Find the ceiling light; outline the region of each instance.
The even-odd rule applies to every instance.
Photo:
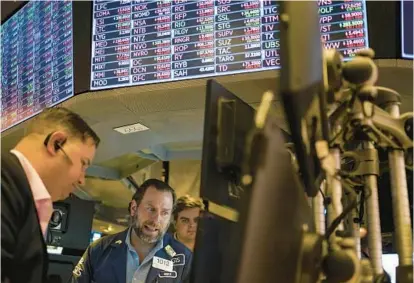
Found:
[[[127,223],[128,221],[128,219],[124,218],[118,218],[115,220],[119,223]]]
[[[116,131],[122,134],[129,134],[142,131],[148,130],[149,128],[142,124],[138,123],[134,124],[118,127],[113,129]]]
[[[104,233],[109,233],[113,231],[114,230],[112,226],[110,225],[109,225],[106,227],[102,226],[100,227]],[[103,228],[105,229],[102,229]]]

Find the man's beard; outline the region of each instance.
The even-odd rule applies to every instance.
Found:
[[[153,222],[149,221],[142,223],[140,221],[137,217],[133,223],[133,228],[135,233],[138,237],[140,239],[144,242],[148,244],[153,244],[159,241],[164,235],[167,229],[160,226]],[[157,229],[157,233],[155,236],[149,235],[146,234],[144,230],[144,225]]]

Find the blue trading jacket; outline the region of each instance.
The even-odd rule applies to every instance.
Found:
[[[72,283],[126,283],[127,250],[128,248],[125,241],[128,229],[120,233],[104,237],[98,240],[90,245],[73,271],[72,279]],[[163,239],[163,243],[164,247],[157,252],[155,256],[173,261],[173,272],[164,271],[151,266],[145,283],[184,283],[189,282],[192,255],[191,251],[182,244],[174,239],[172,235],[167,233]],[[173,249],[176,255],[172,257],[165,249],[169,245]]]

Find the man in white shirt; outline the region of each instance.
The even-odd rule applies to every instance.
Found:
[[[100,140],[96,134],[79,115],[64,108],[50,108],[43,111],[30,122],[26,130],[26,134],[11,152],[2,154],[1,183],[1,270],[1,282],[21,282],[27,283],[36,282],[46,283],[47,265],[47,256],[44,238],[53,209],[52,202],[64,199],[78,187],[84,184],[86,168],[91,164]]]

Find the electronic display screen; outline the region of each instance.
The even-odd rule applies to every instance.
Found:
[[[392,283],[396,283],[396,269],[398,266],[399,261],[398,256],[398,254],[383,254],[382,257],[382,261],[384,270],[387,272],[390,277]]]
[[[189,0],[150,1],[136,0],[110,1],[94,0],[93,8],[92,61],[91,89],[93,90],[197,78],[280,68],[279,47],[279,8],[278,1],[205,0],[201,1]],[[337,48],[345,58],[353,57],[357,50],[368,46],[366,12],[365,1],[338,1],[327,0],[318,2],[319,6],[321,39],[327,48]]]
[[[91,243],[101,238],[102,237],[102,233],[94,231],[91,232],[91,237],[90,241]]]
[[[1,127],[3,131],[27,119],[40,112],[45,108],[55,105],[74,95],[73,68],[72,2],[68,1],[30,1],[1,26]]]
[[[402,44],[401,42],[402,50],[402,58],[412,59],[414,58],[413,53],[413,0],[408,1],[406,0],[401,1],[401,34]]]

